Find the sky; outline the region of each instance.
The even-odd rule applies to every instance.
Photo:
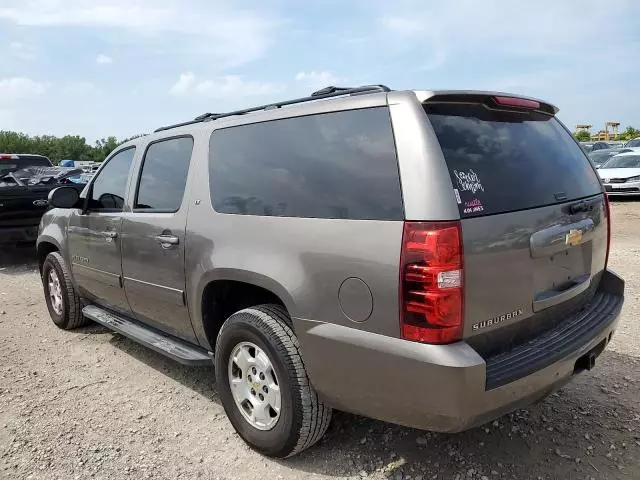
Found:
[[[527,2],[512,0],[313,0],[235,0],[0,0],[0,129],[20,131],[33,135],[80,134],[90,142],[112,135],[122,138],[151,131],[162,125],[188,120],[204,112],[219,112],[302,96],[328,85],[353,86],[380,82],[394,89],[475,89],[505,91],[539,97],[560,107],[559,118],[572,130],[577,123],[591,123],[596,131],[608,120],[640,128],[640,1],[635,0],[540,0]]]

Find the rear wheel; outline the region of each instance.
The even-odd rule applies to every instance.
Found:
[[[216,379],[224,408],[232,424],[240,436],[253,448],[266,455],[277,457],[286,457],[294,455],[311,446],[320,440],[328,427],[331,416],[331,409],[323,404],[310,383],[300,353],[300,346],[290,326],[290,320],[283,308],[275,305],[263,305],[245,309],[230,316],[224,324],[217,338],[215,360]]]
[[[75,291],[71,278],[70,272],[65,261],[59,252],[53,252],[48,254],[42,268],[42,278],[46,303],[51,317],[55,325],[66,330],[76,328],[87,324],[88,320],[82,315],[82,306],[80,300]]]

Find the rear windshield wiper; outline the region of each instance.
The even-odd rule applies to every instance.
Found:
[[[569,212],[570,214],[574,214],[584,212],[589,212],[593,211],[594,207],[594,203],[588,203],[583,200],[569,205]]]

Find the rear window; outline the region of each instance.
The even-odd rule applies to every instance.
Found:
[[[141,172],[136,202],[134,208],[152,211],[177,212],[182,204],[194,142],[192,137],[180,137],[160,141],[150,145],[146,152]]]
[[[44,156],[32,155],[8,155],[4,156],[0,156],[0,176],[23,168],[35,166],[50,167],[52,166],[51,162]]]
[[[13,172],[19,169],[20,167],[14,162],[4,161],[0,160],[0,176]]]
[[[515,112],[492,110],[481,105],[440,103],[425,106],[427,113],[442,149],[450,174],[462,217],[486,215],[527,209],[594,195],[602,192],[599,181],[585,154],[555,117],[536,112]]]
[[[318,218],[397,220],[403,219],[402,198],[394,143],[388,108],[374,108],[313,115],[227,128],[215,131],[210,139],[210,188],[213,207],[218,212],[232,214]]]
[[[18,160],[17,162],[20,166],[20,168],[31,166],[43,166],[48,167],[52,166],[52,165],[48,158],[42,156],[34,155],[18,155]]]

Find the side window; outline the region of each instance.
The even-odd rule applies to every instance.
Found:
[[[182,204],[193,147],[193,140],[190,136],[159,141],[148,146],[144,159],[134,209],[176,212]]]
[[[124,205],[125,191],[131,165],[135,152],[135,148],[129,148],[118,153],[110,159],[93,182],[91,189],[91,195],[89,199],[89,208],[94,211],[107,210],[122,210]]]
[[[397,220],[404,218],[398,168],[389,113],[387,107],[379,107],[307,116],[233,127],[214,131],[210,140],[210,190],[213,207],[217,212],[233,214],[318,218]]]

